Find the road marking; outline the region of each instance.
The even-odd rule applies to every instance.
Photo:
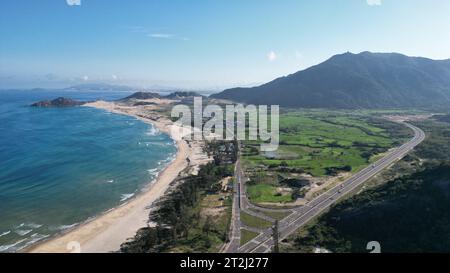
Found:
[[[425,139],[426,135],[421,129],[407,123],[402,123],[414,131],[415,135],[410,141],[397,148],[389,154],[371,165],[365,168],[341,184],[334,187],[310,202],[309,203],[319,202],[306,212],[301,212],[300,208],[294,214],[298,215],[297,219],[287,223],[288,225],[280,233],[285,232],[285,235],[280,235],[280,239],[283,239],[315,217],[336,202],[341,198],[363,184],[369,179],[376,175],[394,163],[395,161],[400,160]],[[268,243],[271,239],[263,239],[266,235],[264,232],[260,238],[257,237],[241,247],[241,250],[245,250],[253,240],[257,241],[261,239],[265,240],[259,244],[254,248],[253,248],[248,251],[253,252]],[[341,191],[334,192],[332,191],[341,186]],[[296,222],[298,226],[293,226]],[[305,216],[306,220],[302,221]],[[290,218],[289,216],[284,219]],[[308,218],[311,213],[312,215]]]

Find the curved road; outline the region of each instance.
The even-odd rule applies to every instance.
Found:
[[[279,240],[282,240],[294,232],[334,204],[345,195],[351,192],[371,178],[405,156],[425,139],[425,133],[420,129],[407,123],[402,123],[414,131],[414,136],[410,141],[392,151],[386,156],[362,170],[350,178],[339,185],[331,189],[309,202],[304,206],[293,209],[294,213],[288,216],[279,222]],[[227,252],[256,253],[266,253],[271,251],[273,246],[272,235],[272,229],[268,228],[259,235],[241,247],[240,248],[238,242],[232,240]],[[237,167],[237,181],[236,185],[238,193],[235,200],[240,204],[235,213],[239,214],[241,207],[243,195],[240,194],[243,189],[241,178],[242,176],[240,167]],[[240,227],[233,225],[233,229],[236,227],[239,233]],[[240,235],[238,237],[240,241]]]

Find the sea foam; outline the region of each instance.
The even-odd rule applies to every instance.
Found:
[[[5,236],[11,233],[11,231],[7,231],[2,233],[1,232],[0,237],[1,237]]]
[[[28,239],[23,239],[21,240],[20,240],[12,244],[6,245],[0,245],[0,252],[4,252],[11,249],[14,251],[16,250],[11,248],[13,248],[23,242],[27,240]]]
[[[22,246],[17,249],[20,250],[32,245],[50,236],[50,235],[41,234],[37,233],[35,233],[30,236],[30,241],[27,242]]]
[[[73,223],[75,224],[67,225],[61,225],[57,227],[57,230],[63,231],[74,227],[79,224],[77,223]]]
[[[32,229],[28,230],[17,229],[19,230],[15,230],[15,234],[16,233],[21,236],[24,236],[28,234],[33,231]]]
[[[136,194],[133,193],[131,194],[122,194],[121,197],[120,202],[126,201],[127,200],[131,198]]]
[[[151,136],[156,136],[160,134],[160,131],[156,128],[153,126],[151,126],[149,130],[146,133],[146,135]]]

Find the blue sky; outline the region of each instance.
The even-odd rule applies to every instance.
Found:
[[[193,89],[218,89],[235,86],[261,83],[292,73],[323,61],[335,54],[350,51],[356,53],[367,50],[378,52],[395,52],[438,59],[450,59],[450,1],[434,0],[203,0],[3,0],[0,12],[0,88],[57,87],[83,83],[103,82],[148,87],[160,85]]]

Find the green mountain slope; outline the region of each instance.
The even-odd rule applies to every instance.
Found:
[[[365,52],[358,54],[348,53],[337,55],[322,63],[291,75],[277,79],[261,86],[250,88],[239,88],[229,89],[211,96],[215,98],[228,99],[240,102],[256,104],[276,104],[287,107],[324,108],[389,108],[422,107],[429,108],[450,106],[450,60],[434,60],[418,57],[410,57],[395,53],[376,53]]]

